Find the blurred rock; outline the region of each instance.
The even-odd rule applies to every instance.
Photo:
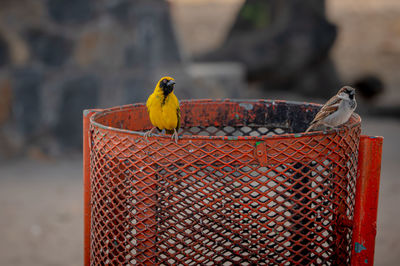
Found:
[[[82,139],[82,110],[88,108],[103,108],[118,105],[145,101],[153,89],[160,74],[183,77],[181,83],[183,90],[190,87],[191,81],[183,67],[179,49],[173,29],[167,1],[161,0],[47,0],[31,1],[27,0],[15,1],[7,0],[0,3],[0,152],[7,150],[6,154],[44,154],[54,156],[65,153],[70,149],[80,148]]]
[[[219,63],[196,63],[188,65],[188,72],[192,80],[190,86],[194,89],[191,92],[193,98],[239,98],[243,97],[243,92],[246,88],[245,77],[245,69],[243,65],[239,63],[229,62],[223,62]],[[192,87],[198,88],[196,90]]]
[[[11,63],[16,66],[22,66],[28,62],[30,55],[27,43],[25,41],[22,37],[14,32],[10,31],[4,32],[9,46],[9,51],[10,63]],[[0,31],[1,33],[1,28]]]
[[[384,92],[384,85],[382,80],[378,77],[374,75],[366,75],[354,81],[353,85],[356,89],[359,94],[367,100],[371,101]]]
[[[7,125],[2,125],[0,128],[0,159],[3,159],[12,157],[22,153],[26,147],[26,141],[24,137],[20,132],[15,130],[15,128],[11,126],[6,124]]]
[[[85,67],[86,67],[93,63],[95,59],[96,55],[95,56],[96,47],[98,43],[98,36],[95,32],[91,31],[92,32],[86,32],[82,34],[81,35],[78,40],[76,45],[75,54],[74,53],[75,60],[80,66]]]
[[[75,23],[73,24],[83,23],[89,21],[94,15],[94,8],[95,0],[48,0],[47,5],[48,11],[50,15],[56,22],[61,23]]]
[[[42,84],[43,75],[37,70],[33,68],[23,68],[15,71],[14,75],[13,90],[13,109],[14,121],[18,130],[29,140],[36,132],[40,126],[41,116],[41,108],[40,87]]]
[[[125,0],[121,1],[111,1],[109,7],[108,5],[108,9],[111,15],[119,22],[124,26],[128,24],[130,24],[129,21],[132,15],[131,12],[132,6],[135,2],[128,0]]]
[[[58,123],[55,130],[57,137],[64,146],[70,148],[79,148],[82,143],[82,110],[95,107],[98,103],[99,89],[100,84],[98,79],[94,76],[90,75],[85,75],[66,81],[62,88],[62,101],[60,106]]]
[[[172,27],[171,20],[168,7],[166,2],[157,0],[142,0],[131,6],[130,15],[130,19],[135,35],[134,43],[126,49],[126,67],[146,67],[146,69],[156,68],[160,65],[166,65],[178,63],[181,61],[181,57],[176,40],[175,34]]]
[[[98,23],[90,27],[85,29],[79,36],[76,43],[76,48],[74,52],[74,60],[81,66],[86,68],[117,69],[122,69],[125,64],[125,48],[133,42],[134,38],[132,35],[131,30],[127,30],[123,28],[115,21],[108,17],[100,18]]]
[[[152,91],[152,90],[155,85],[154,81],[152,85],[150,85],[148,80],[142,77],[133,77],[126,79],[123,85],[124,91],[124,100],[123,104],[127,104],[140,102],[144,102],[146,101],[148,96]]]
[[[7,43],[5,39],[1,36],[0,37],[0,68],[9,62],[9,51]]]
[[[84,31],[77,41],[74,58],[79,65],[84,67],[111,68],[115,69],[120,68],[124,65],[124,49],[131,38],[125,31],[118,27],[118,24],[108,18],[103,18],[100,23]]]
[[[72,47],[72,42],[66,38],[60,35],[49,33],[41,29],[29,29],[26,33],[27,42],[29,43],[33,56],[35,57],[45,64],[49,66],[60,66],[64,64],[69,57],[71,53]]]
[[[216,61],[238,61],[245,64],[247,71],[247,76],[250,81],[265,82],[264,89],[289,90],[295,88],[301,93],[316,96],[326,96],[337,90],[339,79],[329,58],[329,52],[335,40],[337,32],[336,27],[327,21],[325,14],[324,1],[306,0],[247,0],[240,11],[234,24],[225,42],[219,49],[198,58],[199,60]],[[326,76],[330,76],[329,80],[325,80]]]
[[[10,120],[11,116],[12,104],[12,92],[11,83],[9,78],[1,78],[0,81],[0,127],[5,123]]]
[[[48,155],[50,154],[43,151],[42,147],[41,147],[34,145],[33,146],[29,146],[26,151],[26,155],[30,158],[32,159],[44,161],[49,160],[52,158]]]

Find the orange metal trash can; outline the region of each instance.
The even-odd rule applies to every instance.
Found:
[[[381,137],[361,136],[361,118],[355,113],[346,125],[337,131],[302,133],[321,106],[316,104],[260,100],[195,100],[181,102],[182,122],[178,144],[163,134],[155,135],[145,140],[142,133],[152,128],[144,104],[136,104],[101,110],[84,110],[84,137],[85,265],[299,265],[358,265],[373,264],[382,141]]]

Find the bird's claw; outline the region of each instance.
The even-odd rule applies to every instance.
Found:
[[[330,130],[335,131],[336,134],[339,134],[340,132],[340,128],[331,126],[329,126],[329,132]]]
[[[178,144],[178,138],[179,138],[178,133],[175,128],[174,131],[174,132],[171,137],[171,140],[175,140],[175,143]]]
[[[148,141],[148,137],[150,137],[153,132],[155,128],[152,128],[152,129],[144,133],[144,137],[145,141]]]
[[[144,133],[144,137],[145,141],[148,141],[148,137],[151,135],[150,131],[148,131]]]

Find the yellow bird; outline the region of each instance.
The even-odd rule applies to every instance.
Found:
[[[170,77],[164,77],[159,80],[156,86],[153,93],[149,97],[146,103],[147,108],[149,116],[151,122],[154,127],[148,131],[144,134],[145,138],[149,137],[156,128],[160,131],[164,129],[167,134],[172,134],[171,139],[175,139],[176,144],[178,140],[178,131],[180,127],[180,120],[181,116],[180,111],[179,102],[173,91],[175,83],[174,79]]]

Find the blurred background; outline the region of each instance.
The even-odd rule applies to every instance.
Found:
[[[86,108],[102,108],[137,102],[144,102],[162,75],[171,75],[177,80],[176,93],[179,99],[202,98],[262,98],[324,102],[346,83],[357,88],[358,113],[363,117],[363,134],[385,136],[380,193],[375,265],[397,265],[400,258],[400,231],[397,226],[400,215],[400,181],[398,163],[400,156],[400,77],[400,2],[396,0],[171,0],[1,0],[0,5],[0,240],[0,265],[81,265],[83,260],[82,145],[82,110]]]

